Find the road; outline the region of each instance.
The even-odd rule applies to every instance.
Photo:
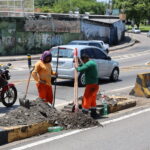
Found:
[[[150,61],[149,59],[150,49],[149,43],[149,38],[146,37],[146,35],[140,35],[142,34],[138,35],[133,35],[131,36],[135,36],[136,39],[140,40],[140,43],[137,43],[135,46],[124,49],[111,52],[110,51],[110,55],[112,58],[120,63],[120,79],[119,81],[114,83],[109,81],[110,80],[101,80],[100,83],[100,89],[101,91],[105,91],[105,93],[114,94],[114,95],[119,94],[118,91],[114,92],[114,90],[125,88],[128,93],[134,85],[137,73],[145,72],[149,71],[150,67],[145,64]],[[18,96],[23,97],[28,76],[29,72],[27,66],[27,62],[25,61],[19,61],[17,62],[12,62],[13,66],[13,68],[11,72],[12,73],[12,77],[11,81],[15,83],[17,87],[18,91]],[[57,83],[56,104],[64,103],[65,102],[72,101],[73,97],[73,82],[69,80],[59,80]],[[34,81],[32,79],[31,84],[29,90],[28,98],[31,99],[35,99],[37,96],[37,92]],[[79,88],[79,96],[83,95],[84,88]],[[33,61],[33,65],[35,62],[37,61]]]
[[[101,150],[128,150],[146,150],[150,149],[149,138],[150,140],[149,131],[150,113],[149,106],[146,108],[140,109],[129,112],[123,111],[108,118],[104,119],[100,119],[99,121],[104,124],[104,127],[97,127],[86,130],[82,130],[64,131],[60,133],[47,134],[40,136],[17,142],[1,147],[5,150],[17,147],[17,149],[12,150],[21,150],[20,146],[25,146],[24,149],[37,150],[43,149],[44,150],[53,149],[60,150],[67,150],[71,149],[75,150],[80,149],[92,150],[90,149]],[[150,50],[149,39],[143,34],[133,34],[132,37],[139,40],[140,42],[131,47],[115,51],[109,53],[112,58],[120,63],[120,80],[114,83],[107,80],[101,80],[100,85],[101,91],[103,91],[109,95],[128,95],[135,83],[136,77],[138,73],[149,72],[150,66],[146,64],[150,61],[149,57],[150,55]],[[19,93],[19,97],[23,96],[27,78],[28,72],[27,66],[25,61],[18,62],[13,62],[12,77],[12,82],[15,82]],[[72,100],[73,94],[73,81],[58,80],[57,87],[56,104],[57,106]],[[33,99],[37,97],[37,93],[35,83],[31,81],[28,98]],[[0,113],[2,114],[9,110],[4,107],[0,103]],[[79,96],[83,95],[84,88],[79,88]],[[27,148],[29,143],[31,147]],[[122,117],[127,115],[129,117]],[[113,121],[107,121],[111,119]],[[18,102],[15,104],[18,105]]]
[[[0,147],[0,149],[5,150],[47,150],[51,149],[56,150],[80,150],[78,149],[87,150],[92,150],[90,149],[99,150],[149,150],[150,148],[150,141],[149,143],[150,136],[149,132],[150,132],[149,126],[150,120],[150,108],[146,108],[148,109],[139,110],[129,114],[119,116],[119,115],[115,116],[115,118],[112,117],[112,118],[106,121],[100,121],[103,125],[103,127],[97,127],[86,129],[75,130],[69,131],[63,131],[59,133],[48,133],[43,135],[28,139],[16,142]]]

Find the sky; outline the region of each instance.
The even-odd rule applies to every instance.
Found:
[[[108,2],[110,0],[97,0],[97,2]]]

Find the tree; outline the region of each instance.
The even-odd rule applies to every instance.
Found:
[[[80,14],[81,13],[90,12],[92,14],[104,14],[105,12],[106,4],[97,2],[96,0],[44,0],[44,2],[43,4],[43,0],[36,0],[36,6],[41,7],[42,12],[49,12],[64,13],[68,13],[70,11],[74,11],[78,9],[79,9]]]
[[[123,11],[127,14],[127,19],[133,20],[134,22],[137,26],[139,29],[139,26],[142,20],[143,21],[144,19],[148,19],[150,6],[149,0],[141,0],[143,1],[135,0],[114,0],[114,7],[117,8],[118,8]]]

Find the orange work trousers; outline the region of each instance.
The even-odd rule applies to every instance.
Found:
[[[53,97],[52,86],[50,86],[46,84],[41,83],[37,83],[36,85],[38,90],[39,98],[43,99],[44,101],[52,104],[53,100]]]
[[[82,108],[85,109],[89,109],[93,107],[96,107],[96,99],[99,88],[99,85],[95,84],[90,84],[86,85],[86,86],[83,98],[82,104]]]

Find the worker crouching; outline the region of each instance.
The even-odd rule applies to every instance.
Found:
[[[76,68],[78,72],[81,72],[85,74],[85,82],[86,86],[85,91],[83,96],[82,105],[82,112],[86,114],[91,110],[91,117],[95,118],[99,117],[97,113],[96,112],[96,99],[99,88],[98,81],[98,75],[96,63],[94,61],[90,60],[88,55],[84,54],[81,57],[82,62],[84,63],[80,65],[80,66]]]
[[[53,94],[52,90],[51,79],[52,75],[56,75],[56,73],[52,71],[52,68],[50,63],[52,59],[52,53],[51,55],[50,51],[44,51],[40,59],[35,65],[35,67],[32,73],[32,75],[35,81],[36,81],[36,85],[38,90],[39,98],[43,99],[46,102],[52,104],[53,102]]]

